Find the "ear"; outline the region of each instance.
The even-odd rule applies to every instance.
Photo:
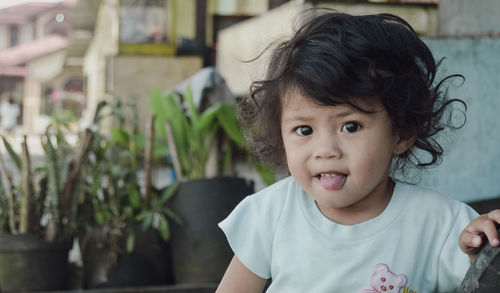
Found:
[[[416,140],[416,131],[413,129],[408,129],[404,130],[399,130],[397,134],[397,139],[395,151],[396,154],[401,154],[405,152],[413,146]]]

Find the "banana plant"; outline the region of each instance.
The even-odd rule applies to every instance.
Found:
[[[218,174],[223,174],[231,165],[231,160],[235,152],[242,152],[245,148],[245,140],[238,123],[236,109],[234,105],[226,103],[217,103],[200,112],[195,105],[189,85],[182,96],[184,102],[181,101],[181,96],[175,92],[171,92],[165,95],[156,90],[151,91],[151,112],[155,117],[156,129],[159,136],[170,140],[170,155],[174,161],[178,160],[180,170],[176,170],[178,177],[188,180],[208,177],[206,172],[211,153],[215,148],[217,152],[221,153],[218,160]],[[265,182],[269,184],[275,181],[272,171],[262,164],[256,164],[259,173]],[[220,134],[223,142],[220,146]],[[171,134],[168,133],[171,128]]]

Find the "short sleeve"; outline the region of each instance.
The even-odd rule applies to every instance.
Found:
[[[438,284],[438,292],[455,292],[460,285],[467,271],[471,264],[469,256],[462,251],[459,246],[459,238],[461,233],[470,222],[479,215],[470,207],[463,203],[462,203],[447,238],[442,248],[439,261]]]
[[[271,277],[271,269],[272,246],[274,234],[274,230],[279,219],[280,211],[279,205],[274,204],[272,198],[274,195],[267,192],[262,192],[247,197],[241,202],[237,206],[226,219],[219,223],[219,227],[223,230],[233,251],[240,261],[251,271],[261,278],[268,279]]]

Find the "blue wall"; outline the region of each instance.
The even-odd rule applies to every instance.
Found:
[[[424,39],[437,59],[446,58],[439,72],[443,74],[461,73],[466,77],[465,81],[461,87],[450,86],[450,97],[456,97],[465,100],[468,106],[467,115],[467,122],[465,127],[444,137],[445,147],[448,151],[441,165],[424,174],[421,184],[433,187],[459,200],[466,201],[472,201],[500,196],[500,38],[456,38]],[[450,85],[460,84],[458,79]]]

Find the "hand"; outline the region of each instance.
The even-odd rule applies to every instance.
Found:
[[[486,214],[482,214],[471,222],[463,231],[460,236],[459,243],[460,247],[464,253],[468,254],[473,263],[485,241],[487,239],[492,246],[499,246],[500,242],[498,236],[497,225],[500,224],[500,209],[496,209]]]

